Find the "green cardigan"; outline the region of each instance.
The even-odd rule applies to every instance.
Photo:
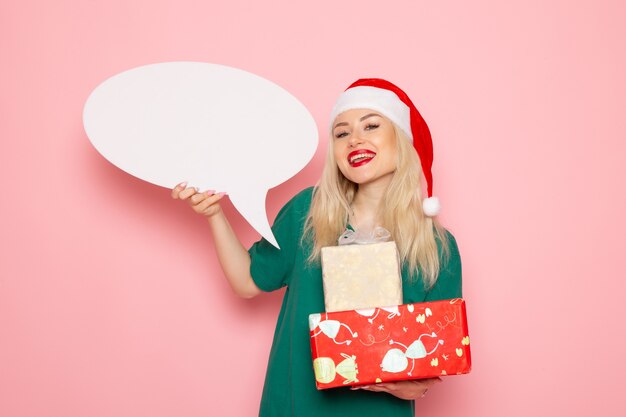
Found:
[[[313,246],[309,243],[301,244],[304,222],[309,212],[313,187],[301,192],[286,204],[279,213],[272,228],[281,249],[277,249],[263,238],[249,249],[251,257],[251,274],[257,286],[264,291],[272,291],[287,286],[276,326],[260,408],[260,416],[337,417],[357,416],[361,417],[414,416],[414,401],[401,400],[389,394],[344,388],[337,388],[320,391],[316,389],[311,357],[308,320],[309,314],[324,312],[324,301],[321,270],[319,263],[311,265],[306,261]],[[450,258],[442,266],[437,282],[430,290],[426,290],[421,278],[410,280],[406,265],[402,270],[404,304],[462,297],[461,264],[457,245],[453,236],[449,234]]]

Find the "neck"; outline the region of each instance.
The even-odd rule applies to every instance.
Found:
[[[352,203],[352,208],[353,212],[351,221],[353,226],[358,229],[372,229],[381,223],[381,219],[378,218],[382,201],[389,183],[378,182],[369,184],[360,184]]]

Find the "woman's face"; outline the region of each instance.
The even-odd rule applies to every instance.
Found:
[[[396,169],[397,159],[396,134],[391,121],[376,111],[365,109],[353,109],[342,113],[334,120],[332,132],[334,156],[339,169],[347,179],[359,185],[390,181]]]

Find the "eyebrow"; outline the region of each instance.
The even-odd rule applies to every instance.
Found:
[[[360,118],[359,121],[362,121],[368,118],[375,116],[380,116],[379,114],[375,113],[370,113]],[[340,122],[335,125],[333,129],[338,127],[341,126],[346,126],[349,124],[346,122]]]

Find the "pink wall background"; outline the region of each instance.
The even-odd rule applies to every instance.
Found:
[[[626,415],[623,391],[626,352],[623,257],[625,195],[626,79],[626,6],[620,1],[376,1],[307,2],[285,1],[137,1],[0,1],[0,186],[0,416],[255,416],[281,293],[246,301],[232,295],[217,264],[206,224],[185,206],[170,199],[168,191],[137,180],[110,165],[91,146],[82,129],[81,109],[89,93],[102,79],[135,66],[162,61],[193,60],[233,65],[265,77],[287,88],[309,108],[322,129],[337,94],[358,76],[382,76],[399,84],[411,95],[431,127],[435,141],[435,188],[444,205],[442,219],[458,239],[464,263],[464,290],[468,301],[474,370],[469,376],[447,378],[416,405],[420,416]],[[271,218],[296,191],[317,182],[326,140],[325,134],[315,159],[297,177],[271,191],[267,203]],[[251,244],[258,236],[227,203],[228,212],[244,244]]]

